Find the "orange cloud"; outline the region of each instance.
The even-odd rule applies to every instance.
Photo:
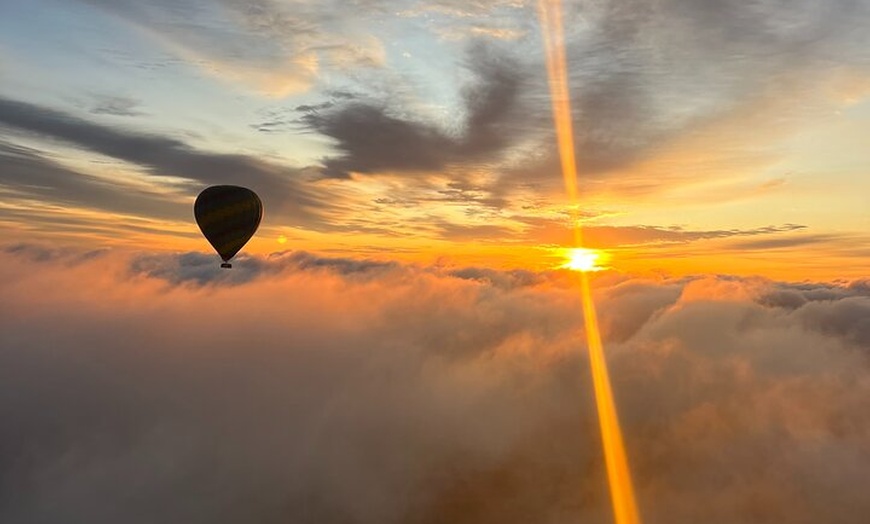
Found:
[[[212,257],[196,253],[179,255],[67,250],[21,244],[0,250],[0,288],[6,305],[0,318],[0,403],[7,429],[0,433],[4,493],[23,493],[0,506],[0,521],[9,522],[146,518],[162,522],[237,522],[239,518],[324,523],[348,518],[361,523],[453,522],[522,524],[537,520],[606,521],[609,509],[576,292],[560,274],[417,266],[297,254],[242,258],[231,271],[220,270]],[[645,279],[609,273],[594,281],[626,443],[632,458],[639,504],[646,520],[678,522],[719,521],[800,523],[835,518],[846,521],[870,511],[863,487],[870,479],[867,349],[870,345],[868,283],[801,285],[742,279]]]

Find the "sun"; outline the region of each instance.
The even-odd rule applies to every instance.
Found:
[[[586,248],[573,248],[566,251],[565,255],[568,261],[560,267],[576,271],[584,272],[599,271],[606,268],[600,265],[604,258],[604,253],[598,250]]]

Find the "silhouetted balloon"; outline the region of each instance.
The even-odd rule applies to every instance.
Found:
[[[194,205],[194,213],[196,221],[205,237],[225,262],[220,267],[225,268],[233,267],[227,262],[246,244],[256,231],[262,218],[263,212],[262,202],[254,192],[246,188],[226,185],[208,187],[199,194]]]

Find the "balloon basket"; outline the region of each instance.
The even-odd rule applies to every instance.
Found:
[[[232,264],[224,262],[225,263],[222,263],[220,267],[222,268],[226,268],[227,269],[232,268]]]

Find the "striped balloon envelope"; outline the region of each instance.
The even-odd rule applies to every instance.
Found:
[[[243,187],[227,185],[219,185],[206,188],[198,196],[194,205],[194,215],[197,223],[203,234],[223,260],[221,268],[232,268],[229,262],[253,236],[262,220],[263,208],[260,198],[251,190]]]

